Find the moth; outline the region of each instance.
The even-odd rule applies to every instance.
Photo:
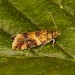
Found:
[[[43,30],[41,31],[30,32],[19,34],[18,34],[14,37],[12,38],[14,39],[12,45],[12,49],[22,49],[20,50],[29,49],[35,47],[35,46],[44,45],[49,42],[52,41],[53,41],[53,45],[55,40],[53,40],[57,37],[59,37],[57,36],[61,34],[57,32],[54,32],[46,30]]]
[[[50,41],[53,41],[53,46],[55,41],[55,38],[57,38],[60,35],[60,33],[56,31],[42,30],[41,31],[35,31],[35,32],[25,32],[25,33],[18,34],[17,35],[13,37],[12,49],[24,50],[24,49],[30,49],[34,47],[39,46],[39,45],[43,45],[41,46],[42,48],[45,44],[49,43]],[[51,16],[54,22],[54,20],[53,17]],[[55,22],[54,23],[55,23]]]

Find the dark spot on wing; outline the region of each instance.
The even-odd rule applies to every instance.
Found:
[[[28,34],[27,33],[23,33],[23,36],[26,38],[28,38]]]
[[[36,37],[39,37],[40,35],[40,31],[36,31],[35,34]]]
[[[27,48],[31,48],[37,46],[37,41],[35,40],[27,40]]]

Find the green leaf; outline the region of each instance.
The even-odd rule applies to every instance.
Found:
[[[35,58],[0,58],[1,62],[0,60],[0,75],[74,75],[75,74],[74,69],[75,71],[75,65],[74,67],[75,63],[68,60],[69,61],[57,58],[42,57],[37,57]]]
[[[74,15],[75,9],[75,5],[74,7],[75,1],[73,0],[62,0],[64,1],[60,0],[0,0],[0,56],[2,57],[0,63],[1,65],[0,66],[4,68],[2,69],[0,69],[2,74],[5,75],[3,74],[9,75],[18,73],[16,74],[18,75],[23,73],[34,75],[37,73],[37,74],[41,74],[48,75],[48,73],[52,75],[67,75],[71,74],[74,75],[74,69],[75,67],[73,66],[75,63],[74,64],[75,58],[75,24],[75,13]],[[56,40],[54,49],[52,46],[52,42],[51,42],[47,44],[40,50],[40,48],[41,46],[33,48],[29,50],[20,51],[14,50],[12,50],[11,45],[12,45],[12,41],[11,36],[14,35],[19,34],[17,33],[27,32],[41,30],[50,30],[55,31],[56,29],[56,28],[49,13],[50,12],[52,12],[52,15],[56,23],[57,27],[57,31],[62,33],[61,34]],[[22,65],[22,67],[20,70],[20,66]],[[4,65],[7,65],[5,68]],[[15,58],[11,58],[13,57],[17,57]],[[17,58],[18,57],[22,57],[21,58]],[[65,61],[62,59],[66,59]],[[10,64],[10,65],[7,64],[11,63]],[[40,65],[41,67],[41,68],[39,67]],[[54,57],[56,58],[51,58]],[[57,59],[56,61],[54,60]],[[11,62],[14,61],[13,63]],[[21,65],[16,65],[19,64]],[[67,70],[64,69],[66,68]],[[22,72],[19,71],[21,70]],[[43,66],[42,64],[43,62]],[[24,63],[24,67],[23,65]],[[48,66],[49,64],[50,66]],[[51,66],[51,68],[49,67]],[[27,71],[28,69],[28,73]],[[3,58],[4,57],[6,58]],[[34,57],[36,58],[33,58]],[[43,58],[40,58],[41,57]],[[14,67],[15,66],[17,67]],[[60,67],[57,67],[58,66]]]

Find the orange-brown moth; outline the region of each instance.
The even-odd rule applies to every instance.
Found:
[[[54,41],[54,39],[57,37],[59,37],[57,36],[61,34],[57,32],[54,32],[46,30],[43,30],[41,31],[30,32],[19,34],[17,34],[14,38],[12,45],[12,49],[22,49],[20,50],[28,49],[32,48],[36,46],[43,45],[51,41],[55,42]]]
[[[42,47],[47,43],[51,41],[53,41],[53,46],[54,44],[55,38],[57,38],[60,34],[60,33],[56,31],[42,30],[41,31],[29,32],[24,33],[20,34],[18,34],[14,37],[12,38],[14,39],[12,45],[12,49],[22,49],[20,50],[28,49],[32,48],[36,46],[42,45]],[[53,21],[56,27],[56,24],[51,14],[50,14]]]

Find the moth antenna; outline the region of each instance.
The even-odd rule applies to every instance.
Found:
[[[49,12],[50,15],[52,19],[55,26],[57,32],[57,26],[55,21],[52,15],[52,12]]]

